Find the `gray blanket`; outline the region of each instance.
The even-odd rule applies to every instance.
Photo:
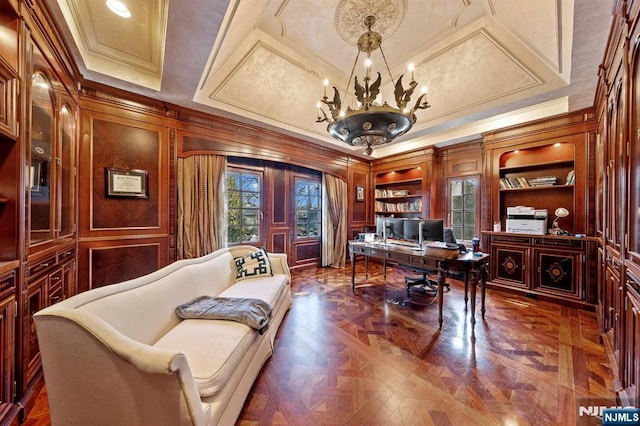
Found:
[[[187,319],[212,319],[231,320],[240,322],[258,331],[261,335],[268,329],[268,325],[272,312],[272,307],[266,302],[260,299],[246,298],[231,298],[207,296],[201,296],[176,308],[176,313],[180,318]]]

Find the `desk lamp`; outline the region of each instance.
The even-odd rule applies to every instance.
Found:
[[[556,235],[568,235],[568,232],[563,230],[559,227],[558,222],[559,218],[567,217],[569,215],[569,211],[564,207],[560,207],[555,210],[555,216],[556,216],[552,224],[551,234]]]

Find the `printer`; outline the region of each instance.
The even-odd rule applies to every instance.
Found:
[[[547,209],[535,209],[532,207],[518,206],[516,207],[507,207],[506,233],[516,233],[542,235],[547,233]]]

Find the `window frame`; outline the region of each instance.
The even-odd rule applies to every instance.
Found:
[[[264,171],[259,168],[255,168],[232,165],[228,165],[225,175],[225,183],[226,187],[225,200],[227,211],[227,246],[242,245],[247,245],[260,246],[264,243],[266,236],[266,230],[264,226],[265,184]],[[257,210],[257,223],[258,233],[257,240],[253,241],[246,241],[241,238],[239,242],[234,241],[232,242],[229,238],[231,234],[230,230],[234,227],[230,223],[230,213],[233,208],[229,206],[229,196],[231,191],[242,193],[243,191],[230,190],[228,184],[229,182],[228,174],[233,173],[243,175],[253,175],[259,177],[259,188],[258,193],[260,198],[257,208],[246,208],[240,207],[240,235],[243,236],[243,227],[242,220],[244,210]],[[250,193],[255,191],[246,191]]]
[[[481,219],[480,215],[481,205],[481,175],[475,174],[476,175],[458,176],[447,178],[446,197],[447,226],[454,230],[453,220],[452,199],[453,199],[452,190],[452,184],[456,181],[463,181],[463,187],[466,181],[475,181],[475,201],[473,235],[480,236],[480,223]],[[465,212],[463,203],[462,213],[463,215],[463,235],[459,236],[453,231],[457,241],[462,242],[471,243],[471,239],[465,239],[464,236],[464,216]],[[463,191],[463,196],[465,195]]]
[[[292,195],[293,233],[295,241],[312,241],[322,239],[322,225],[323,195],[322,180],[312,176],[306,175],[295,175],[293,181]],[[297,192],[298,184],[301,180],[309,184],[314,184],[318,186],[319,193],[318,196],[319,200],[318,209],[318,219],[316,223],[318,224],[318,236],[298,236],[298,198],[299,194]],[[309,222],[306,225],[308,233],[309,227]]]

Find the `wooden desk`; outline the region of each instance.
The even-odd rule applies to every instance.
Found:
[[[447,272],[460,272],[464,273],[465,291],[465,309],[466,309],[468,285],[471,276],[471,325],[475,327],[475,311],[476,289],[479,283],[481,288],[481,314],[483,320],[485,313],[485,287],[490,254],[484,254],[477,256],[470,252],[460,255],[455,259],[449,259],[427,255],[425,250],[399,245],[350,241],[349,250],[352,267],[352,273],[351,277],[352,291],[355,291],[355,268],[357,255],[365,257],[365,279],[368,279],[368,258],[383,260],[383,269],[384,277],[386,281],[386,262],[388,261],[420,271],[436,271],[438,286],[439,325],[442,329],[443,317],[443,304],[444,294],[443,289]]]

